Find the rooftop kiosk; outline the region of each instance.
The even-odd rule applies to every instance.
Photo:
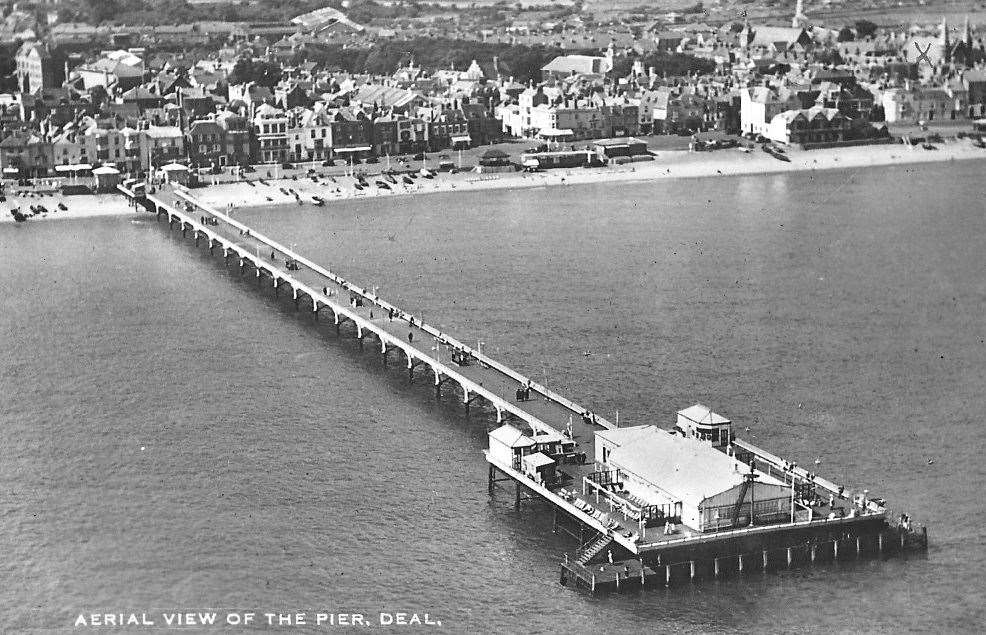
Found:
[[[709,441],[715,447],[724,447],[729,445],[733,438],[731,421],[711,411],[706,405],[696,404],[688,408],[678,411],[675,429],[690,438],[696,438]]]

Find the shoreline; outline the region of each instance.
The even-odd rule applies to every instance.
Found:
[[[252,185],[242,182],[215,185],[189,190],[191,194],[207,205],[221,209],[253,209],[298,204],[298,199],[288,189],[298,192],[304,206],[316,207],[311,196],[324,198],[326,208],[343,201],[456,192],[467,192],[602,183],[620,183],[692,178],[740,176],[821,170],[864,168],[967,160],[986,159],[986,150],[975,146],[967,140],[935,144],[938,150],[894,144],[801,151],[787,150],[790,162],[781,161],[758,149],[747,154],[735,149],[705,152],[669,151],[659,153],[653,160],[603,168],[565,168],[533,173],[518,172],[486,174],[466,172],[456,174],[438,173],[433,180],[418,178],[413,185],[391,184],[391,190],[378,189],[373,183],[381,177],[368,175],[369,190],[354,190],[352,177],[319,178],[318,184],[306,177],[291,179],[264,179],[266,184],[253,180]]]
[[[708,152],[667,151],[658,153],[653,160],[603,168],[565,168],[533,173],[520,172],[481,174],[472,172],[438,173],[434,179],[416,178],[413,185],[391,184],[392,190],[384,190],[372,184],[379,176],[366,176],[371,185],[368,191],[356,191],[352,177],[323,177],[316,183],[309,178],[256,180],[214,185],[193,189],[189,192],[205,204],[220,209],[250,209],[298,205],[298,200],[288,189],[296,191],[305,206],[316,207],[311,196],[324,198],[326,208],[341,202],[389,197],[417,196],[440,193],[504,190],[603,183],[656,182],[674,179],[747,176],[820,170],[847,169],[986,159],[986,150],[975,146],[967,139],[936,144],[937,150],[894,144],[801,151],[789,150],[786,155],[791,162],[780,161],[758,149],[746,153],[733,149]],[[27,222],[56,219],[78,219],[104,216],[143,215],[129,206],[122,196],[111,194],[57,196],[10,196],[0,208],[0,223],[16,223],[8,211],[13,207],[28,209],[30,205],[43,205],[51,211],[45,216],[31,217]],[[64,202],[69,210],[57,210],[58,202]]]
[[[12,195],[7,197],[7,201],[0,206],[0,224],[27,225],[31,223],[60,219],[79,219],[108,216],[139,215],[139,210],[135,211],[122,196],[114,194],[83,194],[79,195],[40,195],[30,196]],[[47,214],[29,217],[24,223],[17,223],[10,213],[10,209],[17,207],[28,213],[31,205],[41,205],[50,210]],[[57,206],[60,202],[65,204],[68,210],[59,210]]]

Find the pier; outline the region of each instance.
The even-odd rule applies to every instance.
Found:
[[[708,411],[708,419],[671,440],[649,426],[621,427],[542,384],[404,310],[197,199],[182,187],[146,196],[138,188],[119,187],[120,192],[199,247],[223,258],[227,265],[292,301],[296,309],[334,326],[337,333],[353,335],[361,349],[379,355],[382,364],[406,369],[408,381],[430,385],[437,397],[454,395],[465,409],[483,408],[500,426],[490,432],[490,449],[485,451],[491,492],[502,482],[512,485],[515,508],[526,498],[541,499],[553,508],[556,529],[568,532],[578,540],[578,547],[561,561],[561,583],[573,583],[591,591],[657,581],[663,585],[850,557],[879,556],[927,547],[927,532],[906,522],[894,527],[884,501],[870,498],[867,490],[850,491],[734,436],[728,421]],[[613,450],[635,436],[676,444],[708,444],[714,461],[730,467],[739,501],[724,503],[698,527],[689,499],[676,496],[673,488],[654,488],[648,494],[632,487],[632,470],[613,466]],[[766,511],[754,506],[753,492],[773,487],[777,507]]]

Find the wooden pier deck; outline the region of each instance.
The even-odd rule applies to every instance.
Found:
[[[166,202],[164,194],[146,196],[146,205],[159,216],[165,216],[185,234],[191,233],[197,244],[204,243],[212,250],[221,248],[227,260],[235,259],[243,274],[250,270],[259,281],[273,286],[276,294],[286,289],[299,309],[330,319],[339,327],[354,328],[362,346],[371,336],[385,361],[403,363],[412,379],[429,381],[439,391],[450,384],[459,387],[464,405],[471,406],[480,397],[485,406],[495,411],[498,423],[511,419],[525,423],[535,430],[562,434],[571,420],[574,439],[591,464],[593,457],[593,431],[616,426],[593,412],[590,425],[583,421],[583,415],[591,410],[496,360],[380,297],[309,260],[302,255],[213,208],[203,204],[187,192],[177,189],[168,195],[178,200],[174,204]],[[531,389],[530,400],[516,401],[516,390],[527,386]],[[453,361],[453,353],[469,362],[463,366]],[[286,267],[290,261],[299,267],[292,271]],[[132,198],[134,193],[121,187],[123,193]],[[182,209],[186,203],[192,207],[191,211]],[[426,378],[420,369],[428,370]]]

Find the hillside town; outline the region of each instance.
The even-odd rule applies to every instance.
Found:
[[[889,29],[865,21],[828,26],[811,23],[800,0],[785,21],[740,19],[713,24],[688,20],[702,15],[648,15],[646,25],[600,25],[570,17],[561,25],[546,21],[469,32],[472,39],[496,43],[495,54],[446,65],[424,63],[414,55],[426,34],[363,25],[337,8],[323,7],[281,23],[198,23],[181,26],[117,26],[61,22],[46,2],[7,2],[1,35],[13,58],[10,92],[0,94],[0,167],[5,178],[72,177],[103,167],[138,177],[172,165],[215,172],[261,164],[317,163],[323,166],[375,162],[382,158],[461,150],[521,139],[543,154],[592,146],[604,162],[613,158],[606,140],[642,138],[640,152],[660,136],[684,136],[694,149],[708,139],[742,135],[751,140],[806,149],[889,142],[896,127],[931,127],[941,122],[971,130],[986,113],[986,55],[981,32],[967,20]],[[408,49],[386,72],[368,72],[367,55],[389,46]],[[507,53],[535,43],[544,63],[525,67]],[[456,38],[454,28],[432,36]],[[521,167],[516,156],[499,164]]]

